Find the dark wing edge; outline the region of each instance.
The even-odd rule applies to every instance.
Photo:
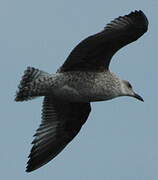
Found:
[[[121,48],[126,45],[135,41],[140,37],[147,31],[148,27],[148,20],[144,13],[140,10],[139,11],[135,11],[130,13],[130,14],[123,16],[121,16],[115,19],[108,24],[106,26],[103,31],[100,32],[87,38],[79,43],[72,51],[64,63],[58,71],[58,72],[75,71],[103,71],[108,69],[109,67],[110,61],[113,55]]]
[[[90,103],[64,103],[54,99],[49,96],[44,98],[42,114],[42,122],[40,126],[37,130],[36,132],[34,141],[32,142],[33,146],[30,153],[29,158],[29,160],[27,164],[26,172],[30,172],[39,168],[50,161],[60,153],[72,139],[76,136],[87,119],[91,110]]]

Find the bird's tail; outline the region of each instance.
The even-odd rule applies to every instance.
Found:
[[[40,70],[36,69],[32,67],[28,67],[24,73],[24,75],[23,75],[19,85],[18,87],[18,91],[16,93],[15,101],[23,101],[27,100],[32,99],[38,96],[44,96],[48,90],[48,81],[50,77],[50,74]]]

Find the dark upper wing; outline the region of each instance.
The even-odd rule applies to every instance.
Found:
[[[57,100],[53,100],[52,97],[45,97],[43,104],[42,121],[42,122],[35,135],[35,138],[33,142],[33,146],[30,153],[29,158],[28,165],[26,171],[29,172],[39,168],[48,162],[52,159],[59,153],[63,150],[66,145],[75,137],[80,130],[82,126],[85,122],[86,121],[91,110],[90,103],[68,103],[60,102]]]
[[[136,12],[131,12],[131,13],[122,17],[119,17],[114,20],[105,27],[104,30],[98,33],[87,38],[78,44],[73,50],[70,54],[65,62],[62,66],[58,71],[62,72],[69,71],[102,71],[106,69],[108,69],[110,61],[112,57],[115,53],[118,50],[122,47],[136,40],[140,37],[147,31],[148,25],[148,21],[146,17],[142,11],[134,11]]]

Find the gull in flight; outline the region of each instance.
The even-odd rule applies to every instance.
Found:
[[[48,162],[59,154],[75,136],[76,136],[87,119],[91,110],[90,102],[109,100],[121,96],[130,96],[142,101],[144,99],[134,91],[131,84],[127,81],[121,79],[109,70],[109,64],[114,54],[121,48],[135,41],[143,35],[148,30],[148,19],[142,11],[134,11],[127,15],[118,17],[112,21],[100,32],[90,36],[79,43],[72,51],[62,66],[54,74],[50,74],[32,67],[28,67],[24,73],[17,90],[15,101],[26,101],[40,96],[44,96],[42,112],[42,121],[36,132],[35,137],[32,143],[33,145],[30,153],[26,171],[29,172],[39,168]]]

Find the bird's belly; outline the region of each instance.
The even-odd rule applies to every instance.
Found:
[[[111,96],[110,93],[106,92],[102,89],[90,88],[81,87],[77,89],[75,88],[70,87],[66,85],[59,89],[56,89],[53,93],[55,97],[65,101],[78,102],[90,102],[101,101],[108,100],[113,98],[115,98]]]

